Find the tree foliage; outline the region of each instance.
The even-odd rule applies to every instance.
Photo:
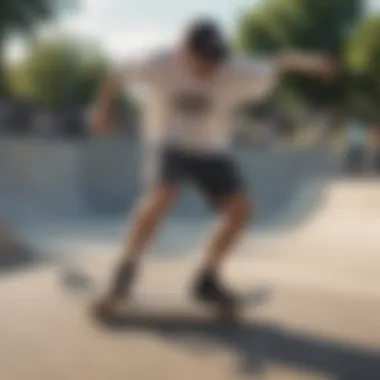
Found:
[[[289,48],[323,51],[339,58],[347,35],[351,33],[362,16],[363,0],[268,0],[254,7],[243,15],[239,23],[237,34],[239,44],[244,50],[252,52],[271,52]]]
[[[85,105],[89,103],[106,71],[108,63],[106,57],[94,46],[90,44],[62,38],[39,42],[30,47],[26,56],[19,64],[12,67],[9,72],[9,87],[13,95],[18,98],[26,99],[54,107],[58,107],[72,104]]]
[[[242,16],[237,29],[237,42],[239,47],[250,54],[270,54],[289,49],[293,49],[326,53],[335,58],[342,68],[342,76],[340,81],[336,81],[333,85],[326,85],[317,80],[313,80],[308,77],[296,76],[287,81],[287,88],[302,97],[306,97],[313,102],[321,103],[339,100],[344,102],[346,87],[351,81],[345,67],[346,49],[347,41],[355,31],[358,23],[362,19],[364,4],[363,0],[268,0],[254,7]]]
[[[6,43],[9,37],[16,33],[31,34],[36,28],[40,24],[51,20],[58,16],[63,11],[74,7],[78,5],[80,1],[74,0],[1,0],[0,5],[0,86],[0,98],[6,94],[6,89],[4,77],[5,58],[4,55]]]
[[[347,68],[351,75],[350,105],[364,112],[379,116],[378,106],[380,99],[380,43],[378,37],[380,30],[380,14],[376,14],[363,19],[347,42],[346,47],[345,63]]]

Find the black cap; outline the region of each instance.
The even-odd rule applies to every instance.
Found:
[[[225,60],[229,54],[228,44],[225,39],[221,30],[217,23],[209,19],[200,19],[192,23],[189,28],[186,35],[186,43],[192,52],[200,58],[205,60],[219,62]]]

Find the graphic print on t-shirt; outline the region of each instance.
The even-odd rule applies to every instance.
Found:
[[[181,90],[177,91],[172,95],[171,102],[171,106],[174,113],[176,122],[173,124],[172,137],[183,143],[200,145],[199,144],[206,139],[209,132],[205,122],[212,113],[213,111],[214,104],[213,100],[209,94],[191,89],[192,90]]]
[[[194,91],[180,91],[173,95],[172,101],[173,109],[181,116],[187,119],[190,118],[198,118],[206,116],[211,111],[212,107],[212,101],[209,96],[203,93]]]

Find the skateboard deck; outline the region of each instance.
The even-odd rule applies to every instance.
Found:
[[[66,273],[61,282],[64,289],[84,300],[88,307],[89,316],[92,320],[105,325],[129,325],[134,326],[161,323],[175,324],[192,323],[210,324],[221,323],[240,323],[244,321],[245,312],[266,303],[271,295],[271,290],[265,286],[255,287],[240,295],[237,305],[233,310],[204,304],[193,299],[186,295],[165,293],[153,294],[137,294],[127,300],[118,303],[105,311],[97,307],[98,301],[101,297],[101,287],[95,279],[79,271]]]
[[[189,324],[194,323],[210,324],[221,323],[240,323],[244,322],[244,311],[260,305],[268,299],[269,293],[267,289],[255,289],[242,295],[237,306],[232,309],[222,308],[215,306],[206,305],[195,300],[178,295],[140,295],[114,305],[105,311],[97,307],[97,303],[90,304],[90,317],[101,324],[112,325],[124,324],[127,325],[146,325],[158,323],[185,323]]]

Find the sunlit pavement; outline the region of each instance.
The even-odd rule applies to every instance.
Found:
[[[237,249],[237,254],[225,268],[225,275],[234,287],[241,290],[264,285],[272,289],[272,296],[263,306],[248,311],[248,323],[239,327],[225,327],[192,325],[132,327],[114,332],[107,332],[87,319],[83,300],[63,287],[60,282],[62,271],[57,264],[6,277],[0,282],[0,378],[16,380],[31,379],[143,379],[160,378],[169,380],[202,378],[217,379],[296,379],[378,380],[380,376],[380,289],[380,244],[377,237],[380,219],[376,211],[380,198],[377,184],[360,184],[354,185],[335,184],[327,193],[324,207],[304,228],[293,234],[267,238],[255,243],[248,235]],[[166,260],[154,255],[147,262],[138,285],[137,292],[162,294],[185,293],[199,261],[201,249],[193,253]],[[77,258],[71,257],[72,263],[95,279],[97,284],[105,285],[118,251],[115,241],[107,242],[100,246],[89,242],[88,246],[78,246]]]

